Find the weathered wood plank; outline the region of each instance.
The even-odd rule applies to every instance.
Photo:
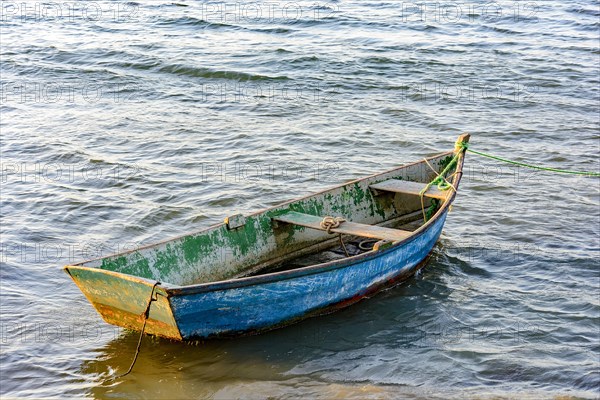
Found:
[[[403,240],[413,233],[408,231],[394,229],[345,221],[339,227],[331,229],[331,232],[377,239],[383,239],[393,241]],[[291,211],[274,218],[275,221],[303,226],[313,229],[325,231],[320,225],[322,217]]]
[[[408,194],[416,195],[418,196],[422,190],[427,186],[423,183],[395,179],[391,179],[386,181],[368,186],[372,189],[379,191]],[[436,199],[445,200],[450,191],[441,191],[434,184],[424,193],[424,197],[434,198]]]

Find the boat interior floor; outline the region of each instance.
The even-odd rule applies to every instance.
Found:
[[[332,261],[354,256],[372,251],[379,239],[369,238],[341,234],[343,244],[337,239],[334,244],[324,245],[315,252],[297,257],[244,276],[256,276],[271,273],[292,270],[312,265],[320,264]],[[406,219],[400,224],[389,227],[391,228],[412,232],[420,227],[423,222],[421,213],[419,211],[408,223]],[[340,234],[332,234],[332,238],[339,238]]]

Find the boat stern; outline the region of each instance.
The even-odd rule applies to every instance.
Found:
[[[144,314],[152,295],[152,300],[146,322],[145,333],[177,340],[183,340],[172,312],[166,289],[154,280],[146,279],[107,270],[78,266],[65,266],[64,269],[70,276],[97,311],[107,323],[137,331],[141,331],[144,321]]]

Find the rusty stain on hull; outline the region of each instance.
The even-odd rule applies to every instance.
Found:
[[[143,323],[141,315],[144,311],[154,283],[147,280],[129,276],[122,277],[117,273],[75,266],[68,266],[64,268],[97,311],[107,323],[133,330],[139,331]],[[166,291],[162,287],[155,295],[156,301],[152,302],[145,330],[146,333],[178,340],[182,339],[170,306]]]
[[[110,306],[98,303],[93,303],[93,305],[98,312],[107,323],[136,331],[139,331],[143,323],[143,319],[141,314],[135,314]],[[177,327],[155,319],[149,318],[146,320],[145,333],[152,335],[178,340],[183,340]]]

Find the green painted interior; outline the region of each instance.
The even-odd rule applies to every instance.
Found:
[[[230,230],[223,223],[200,232],[120,255],[110,256],[103,259],[84,263],[80,265],[114,271],[177,285],[216,281],[239,276],[252,267],[276,258],[284,258],[289,253],[331,238],[327,233],[293,225],[277,226],[273,224],[272,217],[290,210],[318,216],[341,216],[348,220],[365,224],[378,224],[399,216],[392,195],[374,196],[368,185],[390,179],[402,179],[426,183],[436,176],[425,163],[421,162],[356,181],[292,202],[283,204],[259,213],[247,216],[244,226]],[[452,153],[445,153],[428,160],[438,172],[452,159]]]

